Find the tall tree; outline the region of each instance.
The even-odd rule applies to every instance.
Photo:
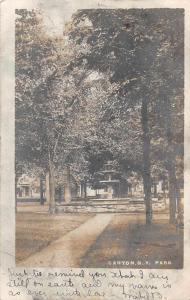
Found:
[[[117,95],[119,100],[123,105],[122,109],[126,109],[141,104],[142,135],[143,167],[144,186],[146,209],[146,223],[151,223],[152,214],[151,207],[151,134],[150,120],[149,116],[152,102],[159,100],[159,105],[162,105],[159,95],[160,88],[164,87],[168,96],[173,88],[178,95],[179,93],[178,85],[183,85],[183,55],[180,51],[183,41],[183,10],[177,9],[139,9],[119,10],[82,10],[77,12],[73,17],[71,29],[69,35],[71,39],[75,39],[79,43],[86,41],[93,47],[91,53],[86,56],[89,69],[97,69],[105,72],[110,71],[110,81],[119,83],[120,87],[119,91]],[[171,164],[175,166],[175,158],[170,155],[171,159]],[[173,204],[173,196],[170,194],[170,208]],[[170,99],[165,99],[165,107]],[[164,63],[169,60],[171,63]],[[178,82],[177,88],[174,86]]]
[[[73,63],[77,58],[79,52],[76,44],[67,44],[63,37],[52,39],[44,31],[42,24],[42,17],[37,11],[17,10],[16,29],[16,161],[25,163],[32,162],[48,171],[48,185],[50,204],[50,212],[55,212],[55,184],[54,180],[55,174],[55,164],[65,161],[64,156],[69,147],[68,128],[72,118],[77,112],[80,100],[79,93],[83,91],[80,87],[86,75],[84,66],[77,68]],[[86,53],[87,49],[83,44],[82,50],[80,46],[80,55]]]

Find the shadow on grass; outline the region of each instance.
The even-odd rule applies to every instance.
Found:
[[[138,219],[136,220],[130,219],[125,215],[117,215],[104,231],[94,244],[91,247],[81,261],[81,267],[106,267],[141,268],[178,269],[183,268],[183,230],[176,230],[176,226],[166,223],[166,220],[157,220],[153,225],[147,225],[143,224],[143,220]]]

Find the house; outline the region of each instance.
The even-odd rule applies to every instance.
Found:
[[[22,174],[20,178],[18,179],[16,192],[17,196],[17,199],[21,199],[39,198],[40,200],[40,179],[35,177],[31,177],[25,174]]]

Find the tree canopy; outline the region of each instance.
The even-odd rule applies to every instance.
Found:
[[[151,185],[154,178],[158,179],[167,177],[170,182],[170,199],[172,204],[176,202],[178,186],[178,181],[183,182],[183,133],[184,43],[184,11],[180,9],[92,9],[77,11],[66,25],[61,37],[50,37],[43,26],[43,16],[39,11],[17,10],[16,27],[16,161],[22,163],[33,163],[45,170],[53,168],[57,171],[64,166],[69,165],[78,178],[90,177],[98,171],[106,160],[113,160],[117,162],[124,173],[135,171],[143,177],[145,198],[145,202],[147,206],[147,221],[151,222]],[[173,221],[175,207],[173,206],[171,216]]]

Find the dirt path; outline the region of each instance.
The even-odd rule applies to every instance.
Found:
[[[104,230],[114,216],[113,214],[99,214],[84,223],[74,230],[70,232],[61,238],[51,243],[48,247],[37,253],[31,256],[27,259],[19,263],[17,266],[36,267],[80,267],[81,263],[80,260],[85,254],[98,237]]]

